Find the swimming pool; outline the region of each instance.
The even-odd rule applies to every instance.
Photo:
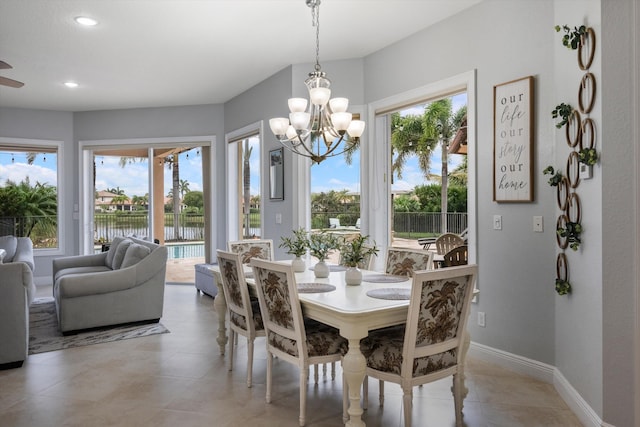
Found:
[[[171,259],[192,258],[205,257],[204,243],[179,243],[177,244],[166,244],[168,251],[168,258]]]

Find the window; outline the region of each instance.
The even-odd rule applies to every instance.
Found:
[[[0,235],[13,235],[30,237],[36,249],[48,249],[59,248],[60,204],[61,197],[58,185],[59,178],[61,142],[52,141],[0,138]]]

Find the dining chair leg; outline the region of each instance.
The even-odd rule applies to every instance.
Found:
[[[247,387],[250,388],[252,387],[252,368],[253,364],[254,348],[254,341],[248,338],[247,343],[248,360],[247,373]]]
[[[362,392],[363,402],[363,409],[366,410],[368,409],[368,377],[366,374],[363,380],[363,388]]]
[[[317,364],[315,365],[314,366],[314,380],[316,385],[318,384],[319,378],[319,365]]]
[[[463,377],[462,373],[458,373],[453,375],[453,392],[455,413],[456,425],[458,427],[462,427],[462,420],[463,416],[462,412],[463,406],[463,399],[464,401],[463,392],[464,386],[463,381]]]
[[[332,380],[335,380],[336,370],[336,364],[335,362],[331,362],[331,374]]]
[[[380,380],[379,381],[379,405],[382,406],[384,405],[384,381]]]
[[[234,330],[230,329],[229,334],[230,334],[229,347],[229,371],[233,371],[234,350],[234,345],[235,337],[236,335]]]
[[[348,411],[349,399],[349,393],[348,382],[346,381],[346,377],[343,372],[342,378],[343,394],[343,416],[342,414],[343,423],[347,424],[346,423],[349,419]]]
[[[404,414],[405,426],[411,426],[412,410],[412,388],[410,385],[409,388],[404,390],[403,397],[403,410]]]
[[[266,401],[267,403],[271,403],[272,384],[272,373],[273,361],[273,357],[271,353],[267,352],[267,362],[266,385]]]
[[[307,388],[308,380],[307,382],[309,366],[305,366],[300,374],[299,395],[300,404],[299,415],[299,425],[302,427],[305,425],[306,411],[306,404]],[[317,368],[316,371],[317,374]]]

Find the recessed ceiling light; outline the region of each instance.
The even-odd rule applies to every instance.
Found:
[[[81,16],[79,16],[73,19],[79,24],[85,26],[95,26],[99,22],[92,18]]]
[[[74,88],[78,87],[78,84],[76,82],[68,81],[63,84],[69,88]]]

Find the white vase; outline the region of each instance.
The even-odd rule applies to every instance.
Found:
[[[330,270],[329,266],[324,262],[326,261],[320,261],[315,265],[314,269],[314,273],[315,277],[320,278],[325,278],[329,276]]]
[[[345,272],[345,283],[348,285],[360,285],[362,281],[362,274],[361,270],[356,267],[348,267],[346,271]]]
[[[306,268],[306,264],[304,260],[299,256],[296,256],[292,262],[293,271],[296,272],[304,272]]]

